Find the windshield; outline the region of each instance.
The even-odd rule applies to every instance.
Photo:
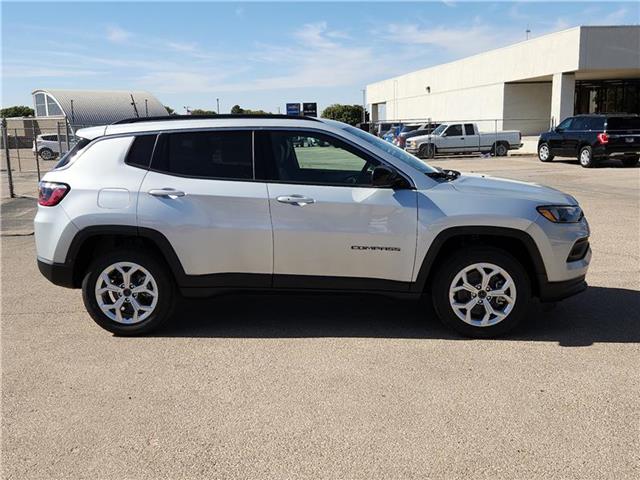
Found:
[[[432,173],[438,171],[434,168],[398,147],[356,127],[347,126],[343,129],[362,140],[382,150],[391,155],[395,158],[417,170],[423,173]]]
[[[77,143],[65,154],[59,160],[54,167],[54,169],[60,168],[68,164],[83,148],[89,144],[91,140],[84,138],[76,137]]]
[[[439,135],[444,132],[448,125],[444,124],[442,124],[440,125],[432,131],[432,134],[435,135]]]

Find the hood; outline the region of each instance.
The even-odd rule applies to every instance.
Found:
[[[529,199],[545,204],[552,205],[577,205],[578,203],[575,198],[558,190],[533,183],[492,177],[484,175],[463,173],[459,178],[449,184],[454,188],[463,193],[492,195],[494,197]]]

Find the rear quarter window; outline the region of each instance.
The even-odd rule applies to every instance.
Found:
[[[141,136],[137,136],[133,142],[130,148],[125,161],[128,165],[148,169],[151,162],[151,159],[157,136],[155,135],[143,135]]]
[[[78,139],[73,148],[63,155],[53,168],[58,169],[63,167],[69,164],[73,158],[85,148],[91,141],[91,140],[84,138],[77,137]]]
[[[607,119],[607,131],[624,130],[640,130],[640,117],[611,117]]]

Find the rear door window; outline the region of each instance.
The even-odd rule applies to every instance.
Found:
[[[588,129],[592,131],[598,131],[602,132],[604,129],[605,124],[605,120],[604,117],[590,117],[588,120]]]
[[[467,136],[474,135],[475,133],[474,129],[473,124],[466,124],[464,125],[465,129],[465,133]]]
[[[190,177],[201,178],[240,180],[253,180],[252,137],[251,131],[198,131],[196,132],[184,132],[164,134],[160,137],[152,163],[152,169],[171,174]]]

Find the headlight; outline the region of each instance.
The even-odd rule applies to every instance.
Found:
[[[538,212],[548,220],[555,223],[578,223],[583,217],[583,212],[579,206],[539,206],[537,208]]]

